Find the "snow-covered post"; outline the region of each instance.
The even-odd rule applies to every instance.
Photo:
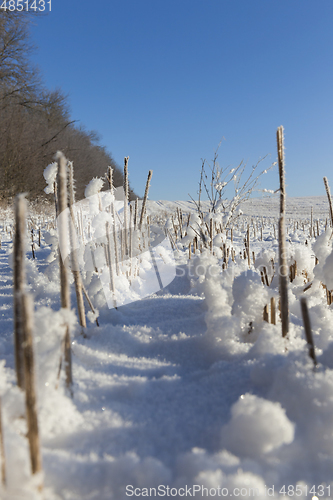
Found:
[[[25,244],[26,222],[26,201],[24,193],[16,196],[15,203],[15,225],[14,248],[14,322],[14,334],[15,356],[15,362],[18,388],[24,389],[24,377],[23,344],[22,304],[22,294],[24,290],[25,278]]]
[[[58,209],[59,217],[67,208],[67,160],[62,152],[58,152],[56,156],[58,164],[58,176],[57,180],[58,188]],[[70,291],[68,277],[68,271],[59,252],[60,279],[61,283],[61,307],[70,310]],[[66,385],[72,396],[72,374],[71,351],[71,344],[70,339],[69,326],[66,324],[66,331],[64,341],[64,351],[66,380]],[[68,221],[64,216],[59,226],[59,240],[60,248],[63,248],[67,246],[69,237],[68,230]]]
[[[279,231],[279,286],[281,310],[282,336],[284,337],[288,334],[289,328],[289,318],[288,295],[287,281],[288,277],[288,269],[286,255],[286,250],[285,211],[285,181],[284,158],[284,150],[283,133],[284,129],[281,125],[277,130],[277,139],[278,159],[280,183],[280,208]]]

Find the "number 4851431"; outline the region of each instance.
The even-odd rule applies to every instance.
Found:
[[[16,11],[20,12],[21,11],[32,11],[36,12],[37,11],[42,12],[46,10],[51,11],[51,0],[46,1],[44,0],[3,0],[0,7],[3,11],[7,11],[7,10],[11,12]]]

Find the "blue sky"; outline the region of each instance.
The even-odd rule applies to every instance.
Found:
[[[267,154],[271,155],[263,164],[263,169],[276,160],[276,128],[282,124],[285,129],[286,179],[288,196],[312,196],[325,194],[322,178],[325,174],[333,184],[332,168],[333,164],[333,0],[185,0],[100,0],[93,2],[86,0],[53,0],[51,13],[37,19],[31,36],[38,48],[33,58],[40,68],[46,85],[51,89],[59,87],[69,96],[71,115],[89,130],[96,130],[118,164],[122,167],[124,156],[129,156],[130,184],[139,195],[143,194],[148,169],[153,169],[150,199],[188,199],[188,192],[196,198],[202,158],[211,160],[220,141],[224,137],[219,154],[219,165],[235,167],[243,159],[250,167]],[[276,168],[262,178],[261,188],[278,189],[278,173]]]

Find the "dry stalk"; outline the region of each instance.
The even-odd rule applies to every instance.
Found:
[[[124,160],[124,191],[125,195],[124,206],[124,248],[125,254],[127,257],[128,253],[128,209],[129,193],[128,172],[128,163],[129,157],[125,157]]]
[[[129,251],[130,271],[130,285],[131,283],[133,271],[133,265],[132,261],[133,253],[133,228],[132,224],[133,218],[133,207],[134,206],[130,205],[130,210],[129,229]]]
[[[138,198],[136,198],[135,201],[134,218],[134,230],[138,229],[137,228],[138,218]]]
[[[288,294],[287,283],[288,273],[288,269],[286,257],[286,247],[285,242],[286,242],[285,219],[285,180],[284,157],[283,128],[282,126],[277,129],[277,139],[278,159],[280,183],[280,208],[279,231],[279,286],[281,309],[282,337],[287,336],[289,329],[289,317]]]
[[[85,296],[91,310],[93,314],[96,314],[96,312],[91,301],[87,292],[84,286],[82,285],[83,292]],[[95,322],[96,320],[96,325],[99,326],[98,318],[96,316]]]
[[[33,306],[31,297],[24,293],[23,292],[22,297],[23,336],[24,338],[24,361],[25,383],[26,405],[26,411],[28,432],[27,435],[29,443],[30,453],[30,457],[32,474],[36,474],[42,470],[42,463],[40,449],[40,445],[38,425],[35,379],[34,359],[32,333],[33,331]],[[42,484],[40,484],[40,489],[42,489]]]
[[[116,268],[116,272],[118,276],[120,275],[120,271],[118,253],[117,235],[116,226],[116,215],[114,203],[112,203],[112,207],[111,208],[112,212],[113,224],[113,233],[114,251]]]
[[[70,189],[69,198],[69,206],[71,218],[70,229],[71,256],[72,262],[72,271],[74,279],[76,294],[79,318],[80,324],[82,328],[86,328],[86,324],[85,311],[83,299],[82,288],[82,282],[81,275],[79,269],[79,265],[78,261],[77,250],[76,233],[74,223],[75,219],[73,206],[75,202],[74,185],[74,178],[73,165],[71,162],[69,165],[69,191]]]
[[[317,361],[316,359],[314,343],[312,333],[311,325],[307,306],[307,302],[305,296],[300,299],[301,303],[301,307],[304,326],[306,338],[308,345],[309,351],[309,355],[312,359],[314,363],[315,367],[317,365]]]
[[[313,235],[313,207],[311,206],[310,227],[310,237],[314,236]]]
[[[276,312],[275,297],[271,297],[270,306],[271,304],[271,324],[277,325],[276,324]]]
[[[0,445],[1,465],[1,482],[4,488],[5,486],[6,488],[6,462],[5,457],[4,438],[2,422],[2,413],[1,398],[0,400]]]
[[[177,212],[179,227],[181,240],[183,238],[182,229],[181,213],[179,207],[177,207]]]
[[[112,244],[111,246],[110,230],[110,226],[109,222],[106,222],[106,226],[107,248],[107,263],[109,268],[110,280],[110,289],[112,293],[114,305],[115,309],[116,307],[115,290],[115,283],[114,272],[112,254],[111,250]]]
[[[148,176],[146,184],[145,192],[143,201],[142,206],[140,220],[139,225],[139,229],[141,230],[145,213],[146,207],[147,198],[148,198],[149,187],[153,171],[151,170],[149,170]]]
[[[71,343],[70,334],[68,325],[66,325],[66,332],[64,340],[64,352],[65,368],[66,382],[66,386],[71,396],[72,398],[73,396],[73,389],[72,366],[72,362]]]
[[[249,268],[251,267],[250,250],[250,227],[248,224],[247,231],[247,242],[246,240],[247,254],[248,264]]]
[[[333,212],[331,195],[327,177],[325,177],[323,178],[326,191],[328,199],[330,211],[331,223],[331,227],[333,227]]]
[[[58,177],[57,181],[58,185],[58,200],[59,204],[58,211],[60,216],[67,208],[67,161],[64,155],[60,151],[57,155],[58,167]],[[68,270],[59,252],[60,279],[61,283],[61,307],[65,309],[70,309],[70,291],[68,277]],[[64,354],[65,362],[66,386],[72,396],[71,349],[70,334],[68,325],[66,325],[66,331],[64,341]],[[68,243],[68,218],[63,217],[58,229],[59,233],[60,247],[66,246]]]
[[[25,244],[26,222],[26,202],[25,195],[21,194],[16,196],[15,203],[15,225],[14,248],[14,332],[15,356],[15,361],[17,381],[17,385],[22,389],[24,389],[24,374],[23,351],[22,347],[23,341],[22,307],[21,300],[25,282]]]
[[[112,195],[113,193],[113,170],[111,166],[108,166],[106,177],[108,182],[109,188]]]

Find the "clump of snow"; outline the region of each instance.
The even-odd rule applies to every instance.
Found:
[[[55,183],[58,170],[58,166],[57,162],[54,162],[50,164],[44,169],[43,175],[45,180],[46,180],[47,186],[43,191],[47,194],[54,193],[54,183]]]
[[[234,301],[232,309],[232,313],[241,317],[245,322],[262,319],[263,309],[269,300],[269,295],[267,287],[262,284],[261,278],[258,273],[251,270],[246,270],[236,277],[233,284],[232,290]]]
[[[227,449],[238,456],[245,457],[258,457],[263,454],[271,452],[284,444],[290,444],[294,438],[295,426],[288,418],[285,411],[279,403],[275,403],[248,393],[241,396],[237,402],[231,407],[231,420],[222,428],[222,443]]]
[[[88,184],[85,189],[85,190],[84,194],[86,198],[88,198],[99,193],[103,187],[104,183],[103,179],[101,178],[93,178]]]

